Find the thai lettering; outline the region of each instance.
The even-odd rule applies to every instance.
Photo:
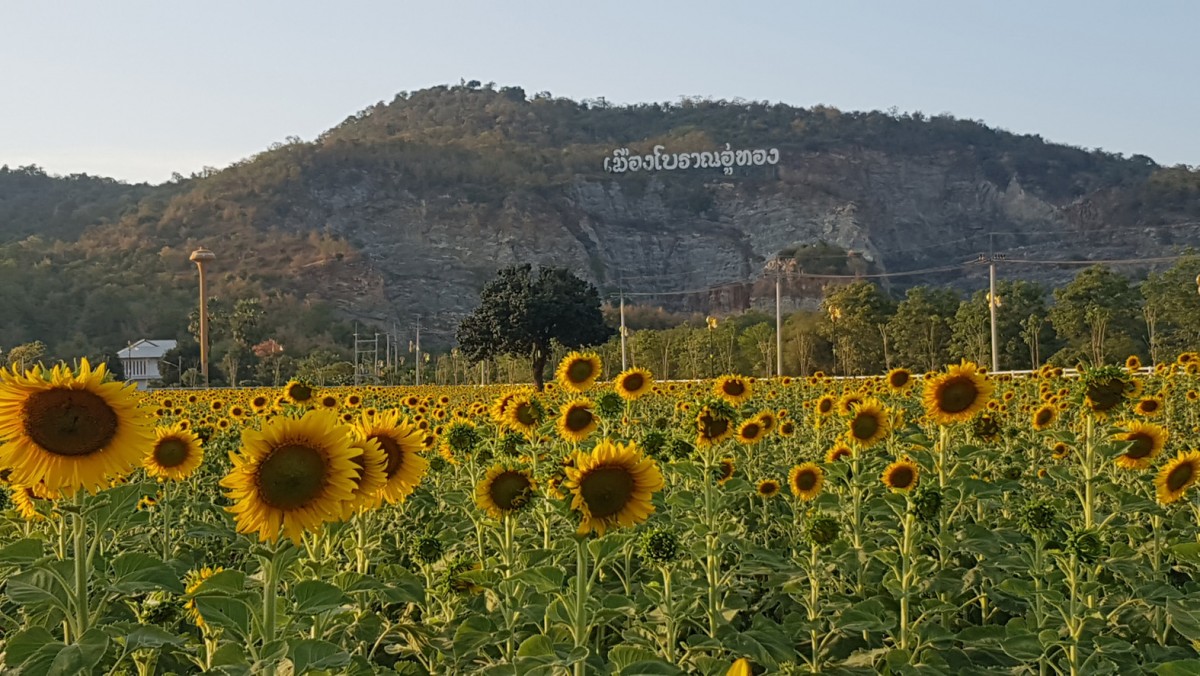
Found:
[[[725,144],[722,150],[715,151],[667,153],[664,145],[654,145],[650,154],[632,154],[629,148],[614,149],[610,156],[604,158],[603,167],[605,172],[619,174],[629,172],[705,168],[721,168],[726,175],[732,174],[734,167],[775,165],[779,163],[780,154],[778,149],[745,149],[733,150],[730,144]]]

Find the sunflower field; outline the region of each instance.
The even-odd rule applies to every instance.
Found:
[[[599,357],[572,352],[543,393],[527,387],[316,387],[297,381],[282,389],[134,391],[86,363],[0,375],[0,473],[7,489],[0,529],[0,636],[4,673],[25,674],[1094,674],[1200,674],[1200,469],[1200,357],[1190,353],[1149,370],[1132,361],[1070,375],[1050,367],[1029,375],[988,374],[969,362],[924,375],[896,369],[880,377],[755,379],[732,375],[709,381],[661,382],[639,367],[599,383]]]

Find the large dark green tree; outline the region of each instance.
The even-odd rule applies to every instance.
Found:
[[[544,387],[545,369],[553,340],[570,349],[603,343],[615,332],[604,321],[596,288],[564,268],[542,267],[535,271],[529,263],[502,269],[482,290],[479,307],[460,324],[455,335],[463,354],[474,363],[502,355],[524,356],[530,359],[534,381],[539,391]]]

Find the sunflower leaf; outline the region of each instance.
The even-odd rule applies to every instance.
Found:
[[[317,580],[305,580],[296,585],[293,592],[297,614],[302,615],[314,614],[338,608],[346,602],[346,597],[342,590],[328,583]]]
[[[312,670],[324,670],[335,669],[347,665],[350,661],[350,656],[345,650],[334,644],[326,641],[315,639],[303,639],[290,642],[289,649],[289,656],[293,664],[293,670],[295,674],[300,675],[305,674]]]

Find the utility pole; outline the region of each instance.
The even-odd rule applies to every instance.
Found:
[[[782,349],[782,326],[781,303],[781,283],[782,271],[777,269],[775,284],[776,318],[776,349],[777,353],[776,368],[776,377],[782,377],[783,354]]]
[[[997,296],[996,287],[996,262],[1005,260],[1005,254],[995,254],[993,247],[988,255],[980,255],[979,261],[989,263],[989,289],[987,300],[989,308],[991,353],[992,357],[991,364],[991,373],[999,372],[999,349],[997,315],[997,309],[1001,304],[1001,299]]]
[[[626,339],[627,331],[625,321],[625,307],[623,293],[623,288],[620,293],[620,299],[619,303],[620,313],[620,335],[621,361],[622,371],[627,370],[627,362]]]
[[[417,315],[416,320],[415,347],[415,357],[416,361],[415,366],[415,385],[419,386],[421,383],[421,358],[420,335],[420,315]]]
[[[208,350],[209,346],[208,333],[207,296],[205,270],[205,264],[215,260],[215,254],[204,247],[200,247],[192,252],[189,259],[197,264],[199,272],[199,290],[200,296],[199,319],[201,362],[201,369],[205,387],[209,387]]]

